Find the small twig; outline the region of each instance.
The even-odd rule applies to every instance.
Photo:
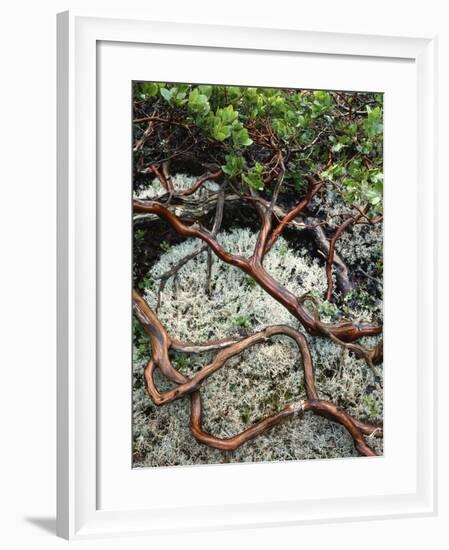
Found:
[[[206,244],[202,244],[197,250],[187,255],[164,273],[153,278],[161,281],[159,286],[158,293],[156,311],[159,311],[161,295],[169,279],[177,274],[183,266],[185,266],[188,262],[207,250],[210,254],[210,249]],[[217,198],[214,224],[212,228],[211,235],[215,236],[218,232],[222,222],[224,206],[224,186],[218,194]],[[208,280],[210,280],[210,276],[208,274]]]
[[[281,221],[272,233],[265,246],[265,255],[269,252],[274,244],[281,234],[287,224],[288,224],[298,216],[311,201],[315,194],[320,190],[324,183],[323,181],[317,181],[310,176],[306,176],[309,182],[309,190],[307,194],[296,206],[296,207],[289,211]]]
[[[170,177],[166,177],[165,173],[168,173],[167,162],[169,161],[165,161],[162,165],[162,172],[160,172],[159,167],[155,164],[151,164],[148,166],[149,170],[153,172],[158,178],[163,187],[168,191],[170,197],[173,195],[174,191],[173,185]]]
[[[357,267],[356,270],[360,272],[364,275],[369,279],[373,281],[379,285],[382,286],[382,281],[381,281],[377,278],[369,274],[360,267]]]
[[[365,210],[356,217],[350,217],[345,220],[337,229],[332,237],[329,242],[329,248],[328,257],[326,265],[326,269],[327,281],[328,285],[325,299],[330,302],[332,301],[333,284],[332,267],[334,260],[335,245],[337,240],[344,231],[352,224],[357,223],[360,218],[367,213],[369,207],[365,207]]]

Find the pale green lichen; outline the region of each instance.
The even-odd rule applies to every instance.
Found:
[[[163,186],[158,178],[154,178],[144,187],[134,192],[134,198],[143,200],[148,199],[155,199],[166,194],[167,190]],[[171,181],[175,191],[179,192],[184,191],[192,187],[198,178],[192,176],[188,176],[184,174],[177,174],[171,177]],[[213,181],[207,181],[202,184],[202,186],[191,195],[197,198],[208,192],[212,191],[216,192],[219,188],[218,184]]]

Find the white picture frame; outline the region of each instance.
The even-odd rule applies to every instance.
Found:
[[[431,37],[398,37],[166,23],[85,17],[66,12],[58,16],[58,480],[57,529],[60,536],[71,539],[110,535],[253,526],[286,525],[334,520],[369,519],[432,515],[436,510],[436,439],[434,319],[434,278],[435,262],[432,196],[435,186],[435,39]],[[415,243],[412,239],[410,251],[418,263],[413,289],[416,293],[416,313],[412,320],[420,334],[413,356],[418,368],[410,370],[411,389],[419,387],[419,397],[413,398],[413,411],[416,416],[413,438],[416,455],[408,458],[413,464],[414,488],[376,496],[328,495],[318,498],[296,499],[273,488],[266,498],[222,502],[197,499],[192,507],[179,503],[177,509],[155,505],[147,507],[118,490],[117,495],[127,502],[123,507],[102,509],[99,503],[102,458],[98,451],[102,417],[101,388],[102,378],[97,372],[99,295],[101,283],[96,267],[99,251],[97,246],[98,210],[103,196],[97,194],[98,171],[97,114],[97,93],[99,44],[163,45],[179,49],[201,48],[213,55],[226,51],[252,52],[256,55],[314,55],[357,60],[361,63],[371,59],[412,63],[416,78],[416,164],[412,165],[411,177],[418,182],[410,199],[412,207],[419,204],[420,222]],[[188,469],[166,470],[159,483],[194,475]],[[208,480],[227,475],[221,466],[208,466]],[[240,471],[249,476],[252,465],[243,465]]]

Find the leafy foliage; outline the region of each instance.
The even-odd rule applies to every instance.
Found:
[[[152,116],[168,120],[169,124],[158,126],[138,154],[137,163],[156,162],[181,155],[194,147],[199,161],[219,165],[229,178],[258,191],[269,190],[278,171],[273,167],[275,151],[281,151],[286,159],[284,189],[304,190],[304,175],[316,175],[340,190],[341,195],[348,205],[369,206],[373,215],[381,211],[383,190],[382,158],[383,152],[383,94],[281,89],[227,86],[196,85],[136,82],[134,86],[135,118],[145,119]],[[134,128],[135,136],[143,135],[146,126],[138,124]]]

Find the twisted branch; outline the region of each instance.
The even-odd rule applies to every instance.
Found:
[[[330,302],[332,299],[333,286],[332,267],[334,262],[334,258],[336,241],[340,236],[350,225],[355,224],[363,217],[365,217],[368,210],[368,206],[355,217],[352,216],[346,219],[337,229],[332,237],[329,242],[329,247],[328,256],[326,264],[326,269],[327,279],[328,285],[326,295],[326,300]]]
[[[198,238],[205,242],[220,259],[226,263],[238,267],[250,276],[275,299],[287,308],[290,313],[297,318],[311,335],[318,335],[323,334],[322,327],[317,323],[315,318],[303,305],[297,297],[278,282],[263,268],[260,251],[265,242],[259,238],[254,255],[248,259],[236,254],[232,254],[226,251],[212,234],[212,233],[196,222],[188,226],[169,209],[157,202],[149,201],[134,200],[133,205],[135,213],[150,214],[156,214],[164,219],[180,234],[184,236]],[[364,336],[375,335],[381,333],[381,326],[369,323],[354,324],[349,321],[343,320],[333,325],[325,325],[327,330],[343,341],[352,341]],[[271,222],[266,221],[265,231]]]
[[[355,419],[330,401],[319,399],[315,384],[312,361],[306,337],[291,327],[283,325],[272,326],[238,341],[226,340],[194,346],[196,351],[213,348],[215,344],[227,346],[217,353],[213,361],[189,379],[174,368],[169,358],[168,352],[171,346],[183,351],[193,351],[189,346],[176,341],[176,345],[146,302],[137,292],[133,291],[134,312],[149,336],[152,350],[152,357],[145,369],[145,378],[148,394],[156,405],[163,405],[189,394],[191,399],[191,432],[198,441],[212,447],[224,450],[234,450],[246,442],[295,414],[301,414],[307,411],[311,411],[340,424],[346,428],[353,439],[355,447],[362,456],[372,456],[376,454],[366,443],[363,435],[382,435],[382,427],[378,425],[370,425]],[[202,428],[202,411],[200,389],[203,382],[226,364],[228,360],[254,345],[265,342],[269,338],[278,335],[286,335],[294,340],[302,357],[305,387],[307,399],[292,403],[276,414],[267,417],[232,438],[220,439],[205,432]],[[153,377],[155,368],[159,368],[166,377],[177,384],[174,389],[161,393],[157,390]]]

